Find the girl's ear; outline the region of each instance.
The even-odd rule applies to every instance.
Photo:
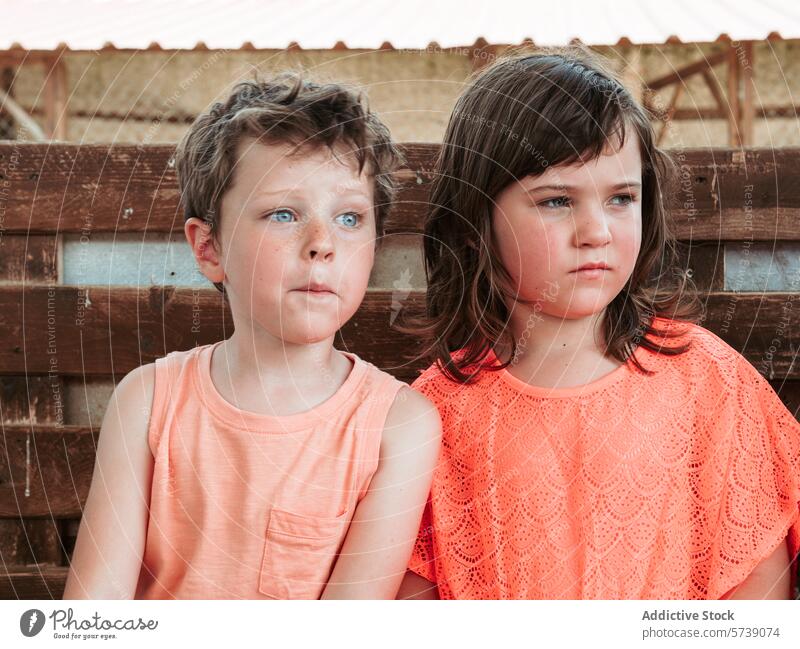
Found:
[[[184,227],[185,236],[192,249],[193,254],[203,275],[213,283],[222,283],[225,277],[224,269],[221,260],[220,252],[211,234],[211,226],[206,222],[194,216],[186,220]]]

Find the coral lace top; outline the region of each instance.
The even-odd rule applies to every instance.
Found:
[[[438,404],[444,427],[443,449],[409,568],[438,585],[441,598],[654,599],[719,598],[738,585],[787,538],[793,557],[800,547],[800,426],[763,377],[737,352],[703,327],[681,324],[683,335],[662,344],[692,343],[690,351],[678,356],[665,356],[638,347],[636,357],[654,375],[646,376],[628,362],[595,382],[579,387],[549,389],[528,384],[506,371],[481,370],[475,383],[466,386],[448,380],[434,364],[411,385]],[[483,362],[496,363],[492,352]],[[658,327],[677,325],[659,320]]]

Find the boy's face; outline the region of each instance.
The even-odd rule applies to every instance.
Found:
[[[289,144],[265,145],[246,138],[238,147],[238,162],[233,173],[233,180],[221,203],[220,243],[226,291],[237,325],[258,328],[287,343],[306,344],[323,340],[333,335],[356,311],[363,299],[373,264],[376,233],[372,179],[365,174],[359,175],[354,157],[346,149],[337,150],[338,159],[325,147],[297,151]]]
[[[586,317],[602,311],[622,290],[633,272],[641,244],[641,192],[642,167],[638,139],[632,136],[627,137],[623,147],[609,145],[598,158],[586,162],[557,166],[538,176],[523,178],[504,189],[496,199],[492,223],[493,235],[499,246],[503,264],[514,279],[521,298],[536,301],[540,314],[569,319]],[[586,264],[603,264],[605,268],[577,271]]]

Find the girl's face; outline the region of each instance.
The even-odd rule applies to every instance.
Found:
[[[365,173],[359,175],[355,160],[344,151],[337,151],[338,159],[326,147],[294,153],[290,145],[264,145],[247,138],[240,145],[232,185],[223,197],[220,236],[226,289],[232,311],[245,326],[259,327],[284,342],[303,344],[321,341],[333,335],[356,311],[363,299],[373,264],[376,232],[373,202],[373,182]]]
[[[602,155],[593,160],[555,167],[538,176],[529,176],[511,184],[498,195],[493,212],[492,233],[499,246],[502,262],[515,281],[521,299],[533,301],[541,314],[563,319],[577,319],[593,315],[603,310],[624,287],[633,271],[641,243],[641,186],[642,166],[637,137],[627,137],[623,147],[608,145]]]

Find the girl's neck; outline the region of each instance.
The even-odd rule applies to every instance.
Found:
[[[576,319],[566,319],[554,317],[528,309],[515,308],[511,318],[510,329],[517,348],[513,358],[510,347],[503,344],[495,346],[495,353],[501,361],[512,360],[507,369],[514,377],[532,385],[548,388],[564,388],[585,385],[597,380],[613,371],[622,364],[617,360],[606,356],[605,345],[600,326],[603,312],[588,317]]]
[[[300,345],[287,343],[267,335],[260,337],[245,329],[237,329],[232,336],[215,349],[211,361],[211,377],[215,387],[227,401],[242,410],[276,416],[290,415],[310,410],[335,394],[350,374],[352,363],[348,358],[333,348],[333,337],[316,343]]]

